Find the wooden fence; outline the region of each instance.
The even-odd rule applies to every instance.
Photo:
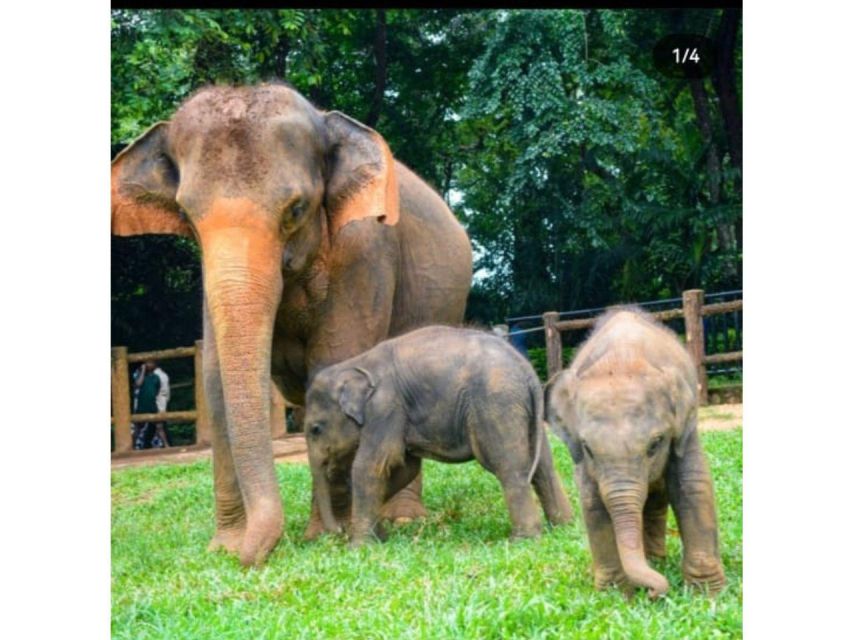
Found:
[[[126,347],[112,347],[111,352],[111,367],[112,423],[115,428],[115,454],[133,454],[131,427],[132,422],[195,422],[195,445],[206,446],[210,444],[210,425],[202,374],[203,341],[199,340],[192,346],[145,352],[129,353]],[[168,411],[160,413],[131,414],[131,401],[132,393],[129,372],[130,365],[151,360],[159,361],[187,357],[194,358],[194,390],[195,408],[187,411]],[[285,417],[286,403],[277,386],[271,384],[271,434],[275,439],[286,435]]]
[[[704,305],[704,291],[698,289],[683,291],[681,308],[677,308],[649,313],[660,321],[683,317],[686,331],[686,346],[696,364],[699,384],[700,403],[704,405],[708,404],[707,372],[706,365],[738,361],[742,361],[743,351],[737,351],[705,355],[705,345],[703,317],[718,314],[743,310],[743,299]],[[562,339],[561,332],[588,329],[594,325],[596,318],[575,319],[560,321],[558,312],[551,311],[543,314],[543,324],[545,328],[545,334],[547,365],[549,379],[562,369]]]

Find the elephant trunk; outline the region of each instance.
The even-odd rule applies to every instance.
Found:
[[[261,563],[281,536],[284,518],[274,466],[270,429],[270,370],[272,333],[276,312],[281,298],[282,282],[280,269],[281,243],[276,233],[262,224],[234,226],[227,223],[234,211],[219,216],[214,210],[198,224],[203,264],[204,289],[214,335],[204,337],[214,339],[217,347],[226,412],[227,430],[234,466],[246,512],[246,529],[240,548],[240,561],[246,565]]]
[[[331,532],[339,533],[341,528],[334,514],[332,503],[332,499],[329,484],[329,480],[325,472],[324,466],[313,453],[309,455],[312,474],[314,495],[316,500],[322,523],[325,530]]]
[[[668,591],[669,585],[667,579],[648,565],[644,552],[642,509],[646,492],[634,483],[612,487],[602,494],[613,524],[617,547],[623,570],[631,583],[637,586],[649,588],[649,596],[654,598],[662,595]]]

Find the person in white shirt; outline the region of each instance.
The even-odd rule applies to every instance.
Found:
[[[153,360],[149,360],[137,369],[133,374],[134,386],[133,413],[162,413],[166,411],[170,397],[169,377]],[[164,421],[158,422],[133,423],[133,440],[135,449],[158,448],[169,447],[170,445]]]
[[[160,387],[156,397],[156,403],[158,412],[162,413],[166,412],[170,397],[169,376],[154,362],[154,367],[152,374],[157,376],[160,380]],[[169,447],[170,445],[165,426],[165,422],[160,422],[156,424],[156,430],[154,438],[152,442],[152,447]]]

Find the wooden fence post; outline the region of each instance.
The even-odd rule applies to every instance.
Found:
[[[554,311],[550,311],[543,314],[543,322],[545,329],[545,333],[548,379],[549,379],[558,373],[562,368],[562,341],[560,332],[555,326],[559,316],[558,312]]]
[[[683,291],[683,310],[685,322],[686,338],[686,346],[696,365],[699,390],[699,399],[700,405],[708,405],[707,373],[705,364],[704,335],[702,308],[704,304],[704,291],[700,289]]]
[[[210,434],[210,426],[207,408],[206,395],[204,390],[203,367],[203,340],[197,340],[195,343],[196,350],[194,356],[194,390],[196,414],[195,431],[196,436],[195,443],[198,445],[209,445],[211,441]]]
[[[112,347],[111,352],[111,367],[112,409],[115,434],[115,453],[126,453],[132,450],[130,387],[128,371],[127,347]]]
[[[270,417],[270,424],[271,436],[273,439],[285,437],[286,433],[286,401],[278,386],[273,378],[270,385],[271,404]]]

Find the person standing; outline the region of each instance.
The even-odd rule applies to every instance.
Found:
[[[166,412],[170,396],[169,377],[155,361],[152,373],[160,379],[160,386],[156,398],[157,411],[160,413]],[[155,423],[155,435],[152,441],[152,446],[161,448],[170,446],[169,440],[165,425],[165,421]]]
[[[521,324],[517,323],[510,327],[509,332],[509,338],[510,342],[525,358],[529,360],[529,356],[526,344],[526,333],[520,333],[524,330]]]
[[[147,361],[134,373],[134,384],[136,389],[135,412],[145,414],[158,413],[157,397],[161,386],[161,378],[153,373],[157,366],[155,361]],[[134,444],[134,449],[144,449],[151,448],[157,425],[153,422],[143,422],[136,425]]]

